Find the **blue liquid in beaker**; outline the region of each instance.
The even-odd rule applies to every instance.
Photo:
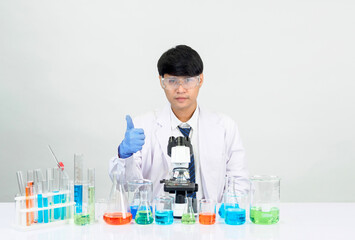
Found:
[[[225,223],[229,225],[240,225],[245,223],[246,219],[246,214],[245,209],[232,207],[231,208],[227,208],[225,214]]]
[[[168,225],[172,224],[174,219],[173,215],[173,211],[171,210],[168,210],[164,211],[157,211],[155,214],[155,220],[156,224],[163,225]]]
[[[135,206],[130,206],[131,213],[132,215],[132,219],[135,219],[136,214],[139,206],[137,205],[133,205]]]
[[[139,206],[137,205],[132,205],[134,206],[130,206],[131,213],[132,215],[132,219],[135,219],[136,214]],[[153,212],[151,205],[150,208],[151,212]]]
[[[218,213],[221,218],[224,218],[225,214],[224,205],[224,203],[222,203],[219,209]]]
[[[223,218],[225,218],[225,208],[227,209],[232,208],[239,208],[239,205],[237,203],[233,205],[228,204],[226,207],[225,206],[225,205],[223,202],[220,207],[218,212],[220,217]]]

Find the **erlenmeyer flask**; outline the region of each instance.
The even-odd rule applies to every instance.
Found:
[[[181,223],[186,224],[194,224],[196,222],[195,217],[194,211],[193,210],[192,199],[193,198],[189,197],[187,199],[187,204],[182,215]]]
[[[152,212],[152,208],[148,199],[148,191],[146,190],[144,190],[140,192],[140,204],[135,218],[135,222],[138,224],[145,225],[153,223],[154,220]]]
[[[113,184],[112,186],[108,204],[108,208],[106,212],[103,216],[103,218],[105,222],[111,225],[121,225],[126,224],[131,222],[132,218],[132,216],[129,210],[127,198],[126,193],[124,189],[123,178],[123,173],[121,173],[119,179],[117,179],[117,172],[113,173]]]
[[[136,179],[134,180],[128,181],[128,202],[130,207],[131,215],[132,213],[132,218],[135,219],[135,216],[137,211],[140,204],[140,194],[143,190],[147,190],[148,194],[148,200],[151,205],[153,198],[152,193],[153,195],[153,186],[152,181],[145,179]]]
[[[233,195],[234,196],[240,196],[241,193],[244,196],[242,197],[247,196],[248,193],[244,191],[245,190],[239,188],[239,184],[238,183],[239,179],[237,177],[233,176],[226,176],[225,179],[225,187],[223,197],[223,202],[222,202],[218,212],[221,218],[225,218],[225,215],[228,208],[239,208],[238,202],[235,202],[234,206],[227,198]],[[226,205],[226,202],[230,203]],[[245,207],[244,204],[243,207]]]

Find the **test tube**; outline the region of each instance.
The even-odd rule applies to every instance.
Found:
[[[23,178],[23,174],[22,171],[18,171],[16,172],[18,184],[20,195],[20,196],[24,196],[25,194],[25,190]]]
[[[49,206],[48,201],[48,183],[49,185],[48,181],[43,181],[42,184],[43,196],[42,200],[43,198],[43,207],[47,207]],[[48,223],[50,218],[49,214],[49,210],[44,210],[43,213],[43,221],[44,223]]]
[[[60,195],[60,202],[63,204],[67,203],[67,199],[68,201],[69,197],[67,197],[69,193],[69,177],[65,171],[63,170],[59,172],[61,173],[60,190],[61,194]],[[62,207],[61,210],[61,218],[62,220],[66,219],[67,215],[67,207]]]
[[[74,192],[75,210],[75,214],[79,214],[82,213],[82,203],[83,185],[82,187],[83,181],[83,155],[81,154],[75,154],[74,157]]]
[[[40,169],[36,169],[35,172],[35,183],[37,194],[37,203],[38,209],[41,209],[43,206],[43,200],[42,189],[43,177],[42,173]],[[38,210],[38,223],[43,223],[43,210]]]
[[[52,222],[54,220],[53,207],[53,193],[52,195],[53,187],[53,180],[54,182],[53,175],[53,170],[52,168],[48,168],[46,172],[47,184],[46,183],[48,193],[47,197],[48,203],[48,207],[52,207],[49,210],[49,222]]]
[[[31,196],[30,186],[28,185],[27,184],[25,188],[26,200],[26,209],[30,209],[31,208],[30,205],[30,194]],[[31,225],[31,214],[30,212],[26,212],[26,225],[29,226]]]
[[[54,173],[53,180],[53,190],[52,188],[53,194],[53,206],[60,204],[61,200],[60,201],[60,197],[61,199],[59,191],[60,186],[61,170],[60,168],[54,168],[52,172]],[[60,219],[60,208],[54,208],[54,220],[56,220]]]
[[[25,196],[26,194],[25,190],[25,186],[23,178],[23,173],[22,171],[18,171],[16,172],[20,196]],[[18,212],[17,218],[18,220],[19,225],[25,224],[26,226],[27,224],[27,212],[26,214]],[[19,200],[16,201],[17,207],[17,209],[22,209],[26,208],[27,200],[26,198],[25,201]]]
[[[74,182],[73,180],[69,180],[69,176],[68,179],[68,185],[69,193],[67,195],[67,202],[72,203],[74,200]],[[73,216],[73,214],[75,206],[69,205],[67,208],[66,217],[67,219],[71,219]]]
[[[29,219],[28,220],[29,225],[33,224],[35,220],[34,211],[33,212],[34,204],[34,200],[32,197],[34,194],[34,179],[33,170],[28,170],[27,173],[27,180],[26,193],[26,197],[28,197],[28,208],[32,209],[32,211],[28,212]]]
[[[89,223],[94,223],[95,221],[95,169],[88,169],[88,185],[89,183],[88,190],[88,195],[89,193],[88,201]]]

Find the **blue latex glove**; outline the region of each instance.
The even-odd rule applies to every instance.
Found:
[[[138,151],[141,150],[145,142],[145,137],[144,130],[140,128],[134,128],[134,125],[130,116],[126,114],[127,127],[124,140],[121,143],[118,148],[119,157],[122,158],[127,158],[131,156]]]

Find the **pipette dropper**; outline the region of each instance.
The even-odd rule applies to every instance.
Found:
[[[59,162],[52,149],[50,146],[51,145],[48,145],[49,149],[52,154],[52,155],[54,158],[57,164],[58,168],[60,168],[63,172],[64,168],[64,164],[61,162]]]

